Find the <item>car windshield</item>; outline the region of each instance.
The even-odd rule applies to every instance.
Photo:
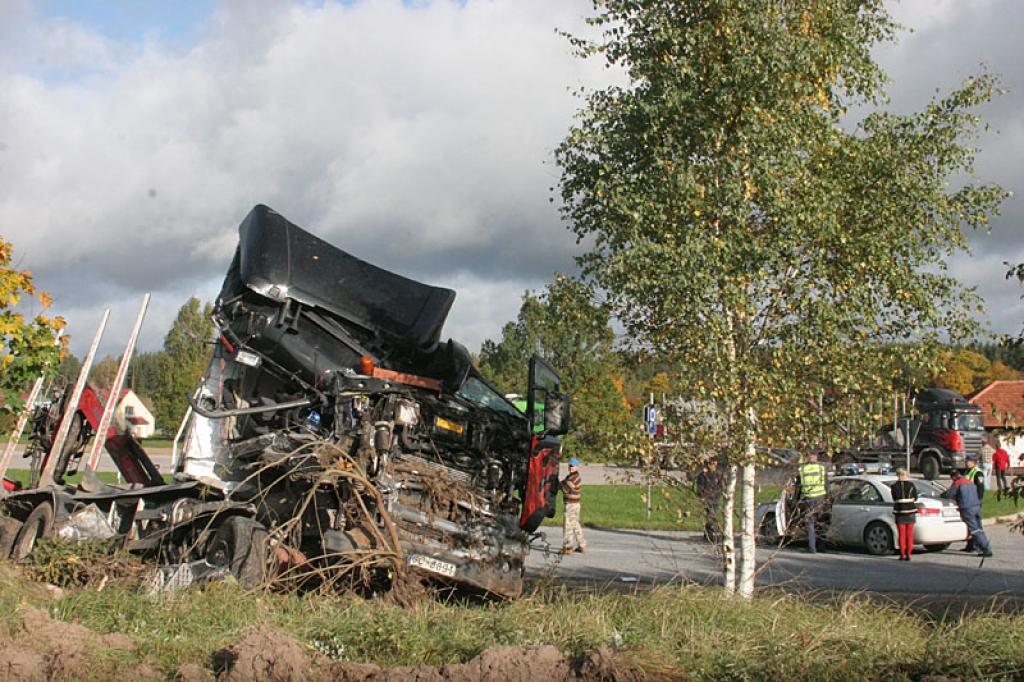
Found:
[[[519,417],[524,415],[509,401],[478,377],[471,375],[457,392],[458,396],[476,404],[497,411],[515,415]]]
[[[938,498],[945,490],[945,488],[934,482],[923,480],[912,480],[917,489],[919,496]]]

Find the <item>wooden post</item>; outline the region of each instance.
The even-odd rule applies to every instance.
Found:
[[[118,401],[119,395],[127,374],[127,370],[138,339],[141,327],[150,299],[150,294],[146,293],[144,297],[115,377],[110,387],[103,413],[96,431],[96,435],[89,453],[86,470],[90,472],[95,472],[101,452],[104,448],[111,420]]]
[[[66,404],[62,419],[50,451],[47,456],[39,481],[39,488],[54,483],[53,476],[57,461],[66,441],[70,429],[71,423],[86,383],[90,369],[108,320],[110,311],[108,307],[104,312],[87,355],[78,376],[71,395]]]

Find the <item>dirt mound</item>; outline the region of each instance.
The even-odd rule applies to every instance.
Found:
[[[216,653],[213,662],[220,679],[229,682],[297,682],[322,677],[313,669],[321,667],[320,657],[313,655],[298,641],[274,631],[262,623],[258,629],[233,645]]]
[[[606,649],[599,649],[580,659],[568,658],[553,646],[499,646],[488,649],[466,663],[441,666],[404,666],[384,668],[373,664],[333,661],[309,650],[297,641],[262,625],[258,629],[235,644],[214,655],[214,667],[219,679],[228,682],[251,680],[258,682],[290,682],[300,680],[335,680],[346,682],[471,682],[487,679],[502,680],[508,682],[529,682],[533,680],[572,681],[630,682],[646,679],[642,671],[620,663],[614,653]],[[201,680],[200,669],[179,670],[179,679]]]
[[[80,676],[93,651],[129,651],[135,648],[135,642],[129,637],[119,634],[101,635],[81,625],[54,620],[44,609],[29,607],[21,611],[18,628],[12,639],[4,642],[0,656],[0,679],[11,680],[32,680],[73,679]],[[147,665],[130,670],[132,679],[162,679],[161,675]]]

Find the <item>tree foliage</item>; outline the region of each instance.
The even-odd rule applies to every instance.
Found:
[[[506,392],[522,394],[526,392],[528,361],[533,354],[539,355],[559,371],[565,387],[573,396],[573,432],[565,445],[567,451],[605,458],[619,443],[617,436],[636,428],[623,392],[622,369],[614,348],[614,337],[607,311],[595,303],[592,290],[571,277],[557,276],[544,292],[537,294],[526,291],[517,319],[504,325],[500,340],[484,340],[479,356],[480,371]]]
[[[1013,380],[1021,378],[1021,373],[998,360],[992,361],[984,353],[964,348],[943,350],[939,356],[939,362],[942,369],[933,377],[933,384],[952,389],[963,395],[968,395],[997,380]]]
[[[143,361],[142,369],[153,370],[154,384],[149,394],[154,406],[154,415],[158,428],[165,432],[173,433],[187,410],[189,397],[194,391],[198,381],[209,360],[211,350],[209,344],[213,337],[212,306],[208,303],[204,304],[193,295],[179,310],[176,318],[165,338],[162,352],[156,356],[155,368],[150,367],[148,361]]]
[[[47,293],[36,289],[31,271],[19,268],[13,261],[13,246],[0,237],[0,334],[3,338],[0,353],[0,408],[5,414],[18,413],[24,406],[23,394],[29,391],[36,378],[43,372],[53,374],[57,372],[60,356],[66,346],[66,337],[62,338],[61,344],[54,343],[57,333],[65,327],[64,318],[57,316],[51,317],[45,313],[53,301]],[[26,308],[34,309],[38,303],[38,313],[26,312]]]
[[[981,123],[973,111],[995,93],[994,78],[982,74],[914,114],[897,115],[878,110],[855,122],[851,106],[879,107],[883,100],[884,75],[871,56],[873,46],[892,37],[896,28],[879,0],[594,0],[597,41],[570,38],[582,57],[597,57],[626,74],[626,84],[588,93],[578,120],[556,152],[564,219],[590,250],[579,259],[584,278],[607,293],[609,304],[635,344],[682,367],[694,404],[711,406],[721,421],[706,443],[733,464],[742,464],[743,549],[738,591],[751,597],[754,583],[754,461],[766,446],[843,444],[850,438],[844,425],[850,406],[889,397],[898,368],[911,377],[932,364],[941,338],[964,339],[976,333],[980,300],[945,271],[948,257],[968,247],[964,229],[984,228],[1005,194],[1001,188],[971,181],[975,151],[968,142]],[[731,592],[735,578],[731,527],[723,531],[725,586]],[[731,522],[735,470],[730,465],[724,514]],[[952,177],[969,179],[951,190]]]
[[[909,116],[875,112],[852,125],[849,107],[882,103],[884,75],[871,58],[871,48],[896,30],[881,2],[745,0],[598,0],[592,23],[602,31],[598,42],[572,39],[582,57],[600,57],[626,74],[629,84],[589,93],[577,123],[557,150],[564,216],[577,237],[594,245],[581,259],[584,275],[604,291],[631,339],[688,371],[691,397],[713,401],[728,415],[731,428],[722,449],[741,460],[753,439],[770,446],[806,440],[809,427],[834,441],[845,438],[835,419],[821,429],[822,415],[809,407],[820,395],[832,395],[834,406],[891,392],[895,366],[930,366],[940,339],[973,335],[979,299],[946,273],[946,259],[967,247],[964,229],[985,228],[1005,193],[997,186],[969,182],[950,190],[951,177],[971,177],[974,152],[968,141],[981,124],[973,110],[994,95],[994,78],[982,74]]]

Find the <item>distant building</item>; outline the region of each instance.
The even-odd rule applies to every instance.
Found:
[[[154,417],[135,392],[128,388],[124,388],[121,392],[114,414],[115,429],[119,432],[130,431],[135,438],[139,439],[151,437],[155,432],[155,421]]]
[[[1011,456],[1011,464],[1017,466],[1019,455],[1024,454],[1024,380],[1000,380],[991,383],[970,396],[968,401],[982,407],[985,429],[997,437]]]

